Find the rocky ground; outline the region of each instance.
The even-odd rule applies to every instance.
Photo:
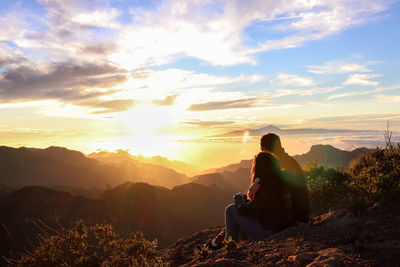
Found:
[[[240,266],[378,266],[400,266],[400,208],[398,203],[377,203],[360,216],[352,216],[345,210],[341,209],[329,212],[313,218],[311,224],[307,225],[293,226],[262,241],[240,241],[239,248],[229,253],[224,248],[210,253],[203,259],[199,261],[194,252],[196,246],[208,242],[221,230],[222,226],[203,230],[191,236],[181,238],[168,248],[160,251],[159,256],[172,266],[227,266],[231,267]]]

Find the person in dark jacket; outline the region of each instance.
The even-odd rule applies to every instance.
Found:
[[[261,151],[273,153],[277,158],[282,168],[285,172],[284,178],[288,194],[290,209],[290,215],[292,223],[295,224],[296,222],[307,223],[309,222],[309,195],[305,176],[302,169],[295,159],[287,154],[282,147],[279,136],[273,133],[269,133],[262,136],[260,142]],[[261,186],[256,181],[249,187],[249,196],[251,199]]]
[[[289,225],[288,220],[288,207],[285,197],[285,185],[283,179],[283,173],[278,161],[274,155],[268,152],[260,152],[255,157],[253,162],[251,183],[257,179],[260,186],[253,199],[248,199],[247,195],[243,193],[239,193],[234,196],[235,204],[228,205],[225,211],[225,241],[231,238],[236,241],[239,241],[239,237],[255,240],[260,240],[275,232],[279,231],[285,228]],[[222,232],[221,234],[207,245],[211,248],[218,248],[222,242]]]
[[[253,198],[249,199],[250,198],[245,199],[237,194],[235,197],[235,205],[242,215],[255,216],[262,224],[265,229],[276,231],[280,231],[288,226],[288,216],[289,212],[285,192],[285,175],[282,171],[279,162],[274,155],[268,152],[259,152],[256,156],[253,162],[251,184],[257,179],[260,185],[260,189],[256,193]]]

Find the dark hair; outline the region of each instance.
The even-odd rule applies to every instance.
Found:
[[[273,133],[267,133],[269,134],[264,134],[261,138],[260,142],[261,150],[267,150],[273,153],[279,153],[283,151],[283,150],[279,136]]]
[[[251,182],[253,183],[255,178],[266,179],[269,177],[276,177],[280,175],[281,175],[281,168],[279,162],[275,156],[268,152],[259,152],[254,158],[251,172],[252,176]]]

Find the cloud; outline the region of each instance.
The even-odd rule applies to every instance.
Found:
[[[79,101],[75,103],[84,106],[89,106],[87,107],[97,108],[98,110],[92,112],[93,114],[97,114],[110,113],[126,111],[127,110],[134,106],[137,102],[137,101],[130,99],[122,99],[106,100],[93,99],[89,100]]]
[[[382,92],[395,90],[400,89],[400,84],[394,84],[394,85],[383,87],[379,87],[374,90],[374,92]]]
[[[165,98],[161,100],[154,100],[151,102],[155,105],[162,106],[166,106],[173,105],[176,99],[179,95],[180,94],[176,94],[174,95],[170,95]]]
[[[341,98],[350,97],[348,96],[365,95],[371,93],[371,91],[362,91],[360,92],[346,92],[338,94],[328,96],[328,97],[325,99],[330,100]]]
[[[76,64],[69,62],[64,62],[42,69],[37,69],[27,66],[21,66],[7,70],[0,77],[0,96],[1,102],[9,102],[54,99],[64,103],[71,103],[75,105],[89,106],[96,108],[103,108],[105,112],[108,111],[113,112],[126,110],[132,104],[131,100],[100,100],[101,97],[114,94],[115,91],[112,87],[126,81],[126,75],[117,68],[110,65]]]
[[[0,54],[0,68],[2,67],[10,64],[13,63],[14,60],[8,57],[4,56]]]
[[[121,25],[116,20],[120,13],[116,8],[102,7],[94,4],[93,2],[89,9],[87,5],[84,1],[73,0],[67,1],[41,0],[40,1],[45,11],[47,16],[53,24],[60,26],[76,26],[80,28],[116,28]]]
[[[227,125],[235,123],[234,121],[206,121],[197,120],[193,121],[186,121],[181,123],[183,124],[197,126],[205,127],[212,126],[216,126]]]
[[[0,95],[2,100],[44,99],[49,98],[69,99],[91,97],[106,94],[103,92],[97,91],[86,91],[83,89],[94,88],[108,88],[114,85],[122,82],[126,80],[126,76],[122,73],[118,73],[118,68],[110,65],[101,65],[83,64],[79,65],[69,62],[64,62],[50,67],[47,71],[37,70],[32,67],[24,66],[19,67],[5,71],[0,79]]]
[[[332,62],[327,62],[323,65],[313,65],[307,66],[309,72],[316,74],[335,74],[339,73],[360,72],[369,72],[371,71],[367,66],[375,64],[377,62],[370,62],[362,64],[358,63],[347,63],[336,61],[330,61]]]
[[[300,87],[313,86],[315,83],[312,79],[308,77],[304,77],[297,75],[293,74],[279,73],[277,76],[277,78],[282,85],[296,86]]]
[[[167,64],[179,58],[186,57],[196,58],[212,65],[230,66],[240,64],[256,64],[255,54],[274,49],[286,49],[300,46],[309,41],[321,39],[353,27],[370,22],[384,15],[394,1],[387,0],[378,1],[330,1],[326,0],[317,2],[297,1],[289,4],[278,1],[262,1],[250,0],[245,2],[239,1],[200,1],[164,0],[155,5],[151,11],[140,7],[134,2],[119,9],[110,7],[108,2],[91,2],[90,7],[83,1],[58,1],[42,0],[43,13],[35,13],[25,7],[24,16],[20,16],[20,10],[16,10],[0,21],[0,40],[12,42],[25,50],[27,56],[32,56],[31,52],[35,49],[36,57],[42,60],[63,61],[73,58],[82,58],[95,61],[110,61],[131,70]],[[246,30],[255,25],[262,25],[266,30],[281,33],[281,38],[270,40],[266,34],[259,40],[253,40]],[[95,49],[100,45],[99,40],[110,42],[117,49],[113,50]],[[131,18],[131,22],[120,23],[119,18],[122,13]],[[95,56],[90,51],[104,51]],[[88,54],[81,52],[87,47]],[[254,45],[249,45],[248,40],[253,41]]]
[[[12,66],[16,64],[20,63],[26,60],[22,54],[18,51],[15,51],[7,46],[1,43],[0,44],[0,68],[8,66],[6,67]],[[0,73],[1,75],[1,71]]]
[[[254,98],[248,98],[232,100],[224,101],[214,101],[197,104],[192,104],[189,108],[190,111],[207,111],[211,110],[230,109],[247,108],[260,107],[264,107],[268,106],[260,103],[260,99],[256,97],[252,97]]]
[[[274,27],[274,29],[293,33],[280,39],[272,40],[268,40],[257,48],[254,52],[266,51],[275,49],[290,48],[297,47],[308,41],[321,39],[340,32],[349,28],[363,24],[377,19],[384,11],[388,9],[393,2],[391,1],[382,1],[378,3],[373,1],[362,2],[358,1],[332,1],[304,2],[300,1],[291,3],[288,7],[284,7],[265,2],[265,5],[273,6],[270,9],[276,18],[289,13],[294,19],[283,20],[281,23]],[[274,7],[281,8],[278,10],[274,10]]]
[[[271,96],[271,98],[277,98],[285,96],[292,95],[309,96],[319,94],[323,94],[335,91],[340,89],[343,87],[337,86],[335,87],[317,87],[309,89],[276,89],[274,93]]]
[[[375,98],[381,101],[386,102],[393,102],[395,103],[400,102],[400,95],[389,95],[381,94],[377,94],[373,96],[375,97]]]
[[[352,96],[361,95],[365,95],[375,93],[377,93],[389,91],[396,90],[400,88],[400,84],[396,84],[391,86],[385,87],[379,87],[375,89],[371,90],[362,91],[346,92],[328,96],[326,99],[329,100],[347,97]]]
[[[98,10],[87,12],[82,12],[75,14],[74,13],[72,17],[71,15],[71,20],[76,23],[83,26],[87,27],[106,28],[116,28],[120,27],[119,22],[118,24],[115,20],[120,14],[115,8],[108,10]]]
[[[110,43],[98,43],[100,44],[89,45],[82,47],[81,50],[82,53],[96,55],[106,55],[116,50],[117,48],[114,44]]]
[[[4,41],[10,43],[9,47],[15,51],[22,51],[25,57],[38,64],[51,63],[58,63],[68,61],[83,60],[95,63],[102,61],[103,65],[108,63],[104,61],[106,55],[98,53],[96,56],[92,52],[97,49],[89,49],[102,46],[106,43],[115,48],[115,34],[119,26],[117,19],[120,13],[116,9],[99,6],[99,3],[92,3],[90,10],[84,1],[52,1],[44,0],[39,2],[43,9],[39,12],[32,10],[23,3],[18,4],[18,8],[9,10],[8,14],[6,19],[0,19],[0,41]],[[107,54],[113,50],[108,49]]]
[[[49,134],[59,133],[64,131],[64,129],[54,128],[39,128],[19,127],[12,128],[8,127],[1,127],[0,125],[0,133],[5,133],[13,135],[18,134],[42,134],[51,135]]]
[[[364,24],[384,15],[391,5],[391,1],[368,2],[361,4],[357,1],[322,1],[317,3],[300,1],[289,4],[277,1],[228,1],[224,2],[164,0],[149,8],[140,8],[138,2],[124,3],[124,8],[113,8],[108,1],[94,1],[89,4],[78,0],[64,1],[40,0],[39,4],[44,8],[39,12],[28,9],[23,2],[19,5],[25,9],[9,10],[7,17],[0,18],[0,38],[5,48],[13,52],[6,58],[0,57],[0,63],[5,67],[0,74],[0,96],[2,101],[21,101],[39,99],[56,99],[63,103],[78,103],[82,100],[89,99],[105,105],[104,96],[109,100],[120,100],[151,101],[155,104],[175,104],[176,100],[173,95],[180,94],[190,109],[205,109],[209,106],[218,109],[228,107],[257,106],[262,104],[249,101],[253,97],[252,93],[217,91],[217,86],[240,82],[257,83],[265,78],[260,75],[241,75],[234,77],[224,77],[174,69],[152,70],[153,67],[167,64],[181,58],[194,58],[211,65],[229,66],[241,64],[257,64],[256,54],[273,49],[282,49],[300,46],[309,41],[325,38],[354,26]],[[314,86],[315,82],[309,77],[281,73],[279,79],[284,85],[300,87]],[[253,34],[248,30],[262,24],[266,31],[278,33],[278,39],[268,39],[272,35]],[[317,94],[316,87],[308,90],[279,90],[278,95],[298,94],[303,95]],[[191,99],[186,92],[200,91]],[[105,70],[99,73],[92,73],[96,68]],[[144,74],[141,80],[136,76],[140,73]],[[137,93],[137,88],[144,88]]]
[[[155,104],[162,104],[163,99],[176,102],[177,98],[174,99],[170,96],[179,94],[181,102],[190,103],[194,101],[207,101],[212,96],[214,100],[242,98],[247,95],[237,92],[218,91],[218,87],[226,85],[243,83],[251,85],[262,80],[264,77],[260,75],[240,75],[236,77],[220,76],[204,73],[198,73],[191,71],[173,68],[161,70],[155,70],[139,71],[131,73],[126,84],[121,85],[121,91],[125,91],[119,96],[134,98],[140,100],[153,102]]]
[[[306,123],[317,124],[325,124],[329,125],[346,124],[352,125],[356,124],[379,123],[379,125],[382,125],[389,120],[392,121],[400,121],[400,114],[392,113],[385,114],[363,114],[349,115],[339,116],[319,117],[306,120]]]
[[[342,84],[345,85],[352,85],[371,86],[375,86],[379,85],[379,82],[375,81],[371,81],[371,79],[372,79],[383,76],[380,74],[353,74],[349,76],[349,78]]]

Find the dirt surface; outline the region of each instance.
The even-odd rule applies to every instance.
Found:
[[[196,246],[206,243],[218,234],[223,226],[206,229],[192,235],[180,239],[167,249],[161,250],[159,255],[172,266],[227,266],[231,267],[238,266],[283,266],[399,266],[400,258],[400,208],[398,204],[390,203],[382,204],[378,203],[371,207],[361,216],[356,217],[352,216],[345,210],[332,211],[313,218],[311,224],[294,226],[271,236],[263,241],[241,241],[237,250],[228,254],[224,248],[212,252],[201,261],[196,259],[194,251]]]

